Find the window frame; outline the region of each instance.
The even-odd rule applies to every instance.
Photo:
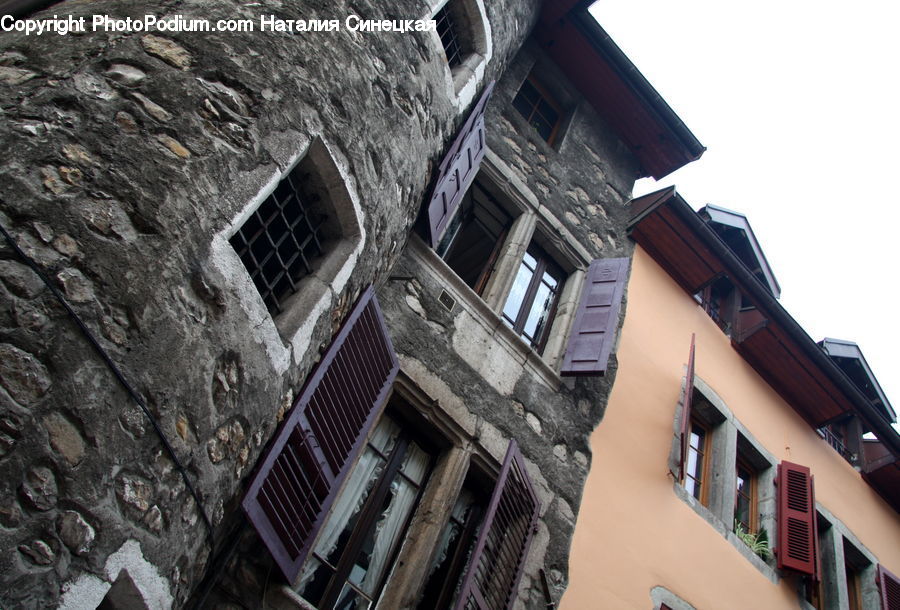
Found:
[[[739,487],[735,484],[735,530],[738,522],[737,515],[739,496],[744,495],[748,501],[749,522],[745,531],[746,533],[755,534],[759,533],[759,520],[758,499],[759,495],[758,486],[758,474],[756,470],[745,457],[738,452],[735,462],[736,482],[741,479],[740,472],[742,468],[749,474],[749,494],[742,494]]]
[[[566,113],[562,106],[549,90],[532,72],[521,83],[511,103],[514,108],[529,126],[533,128],[532,120],[542,100],[557,114],[556,120],[551,124],[550,134],[545,138],[535,127],[534,129],[538,134],[549,146],[553,147],[557,146],[557,139],[565,119]],[[538,99],[531,106],[530,114],[526,116],[516,104],[522,94],[522,89],[525,84],[531,85],[538,95]],[[550,123],[542,114],[541,116],[546,122]]]
[[[516,317],[513,321],[506,313],[506,308],[512,295],[510,288],[500,314],[503,321],[509,325],[514,332],[539,354],[543,354],[557,311],[561,293],[566,279],[564,269],[544,250],[533,239],[521,260],[513,280],[514,281],[523,266],[527,267],[524,256],[529,255],[535,259],[536,263],[524,295],[517,309]],[[546,324],[536,329],[534,337],[528,337],[524,330],[529,318],[535,307],[538,290],[543,283],[545,274],[556,280],[556,285],[552,292],[552,302],[547,311]]]
[[[711,468],[712,439],[713,431],[710,425],[702,421],[692,413],[690,422],[689,435],[693,436],[695,426],[703,431],[702,450],[694,447],[688,442],[686,460],[687,462],[692,450],[700,454],[701,458],[699,466],[700,474],[699,480],[688,472],[688,467],[684,469],[681,485],[689,495],[697,500],[705,507],[709,507],[710,483],[709,477]],[[687,483],[688,476],[699,485],[700,493],[699,497],[687,489]]]

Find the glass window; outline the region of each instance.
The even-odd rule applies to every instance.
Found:
[[[503,320],[539,352],[543,350],[550,325],[555,314],[563,273],[560,267],[540,248],[532,244],[524,256],[503,309]]]
[[[298,589],[303,597],[321,610],[330,609],[360,610],[374,605],[409,521],[431,466],[431,457],[402,426],[388,416],[384,416],[369,438],[362,455],[350,474],[344,489],[337,499],[308,560],[302,569]]]
[[[690,436],[684,478],[684,487],[691,495],[706,505],[707,499],[706,473],[708,466],[708,429],[698,421],[692,419]]]
[[[512,222],[512,218],[487,191],[477,178],[464,197],[456,214],[449,224],[444,236],[435,250],[463,281],[477,293],[482,294],[492,271],[507,232]]]
[[[755,533],[757,528],[756,519],[756,478],[755,474],[744,461],[739,459],[736,466],[736,480],[734,524],[736,530],[739,526],[742,532],[749,533]]]
[[[561,109],[557,103],[547,91],[533,76],[529,76],[523,83],[513,101],[513,106],[538,133],[548,143],[553,144],[558,131],[562,115]]]

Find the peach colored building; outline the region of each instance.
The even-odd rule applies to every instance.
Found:
[[[854,343],[827,339],[817,345],[777,302],[779,287],[745,217],[711,205],[695,213],[672,187],[632,201],[630,234],[636,243],[628,289],[628,305],[618,351],[618,372],[605,417],[592,436],[592,468],[587,480],[570,556],[570,585],[560,604],[564,610],[595,608],[748,609],[892,609],[900,607],[900,584],[892,574],[900,573],[900,471],[897,460],[900,439],[890,425],[896,416]]]

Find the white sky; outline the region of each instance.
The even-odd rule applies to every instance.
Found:
[[[702,158],[660,181],[642,180],[634,187],[636,196],[673,184],[695,210],[710,202],[746,214],[782,288],[781,303],[816,341],[827,337],[857,341],[895,410],[900,409],[900,293],[897,268],[900,261],[900,195],[893,183],[900,166],[900,38],[895,31],[900,19],[900,2],[884,0],[863,0],[853,3],[762,0],[746,6],[711,0],[600,0],[590,9],[600,23],[708,150]]]

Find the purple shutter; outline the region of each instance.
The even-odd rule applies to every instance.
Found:
[[[881,602],[882,610],[900,610],[900,579],[881,565],[879,564],[877,568],[876,580],[879,590]]]
[[[439,171],[427,210],[430,241],[432,247],[436,247],[447,227],[448,223],[478,171],[481,162],[486,152],[486,141],[484,115],[486,106],[494,86],[492,81],[487,87],[460,130],[439,167]]]
[[[777,478],[777,519],[778,531],[776,547],[777,564],[779,569],[789,569],[818,578],[818,558],[813,478],[808,467],[784,461],[778,465]]]
[[[540,504],[526,471],[523,458],[515,441],[511,440],[472,555],[469,561],[459,596],[454,606],[455,610],[474,608],[481,610],[498,610],[512,607],[533,534],[537,526]]]
[[[694,388],[695,364],[695,335],[692,333],[691,343],[687,367],[683,404],[681,424],[680,446],[679,481],[683,481],[689,443],[691,428],[691,416],[693,392]]]
[[[614,342],[618,323],[619,312],[628,270],[628,258],[594,259],[588,270],[582,295],[574,321],[560,374],[564,376],[589,375],[604,375]]]
[[[364,292],[307,382],[288,415],[282,423],[256,473],[242,503],[244,510],[290,583],[294,581],[340,485],[374,423],[391,388],[399,367],[376,297],[371,287]]]

